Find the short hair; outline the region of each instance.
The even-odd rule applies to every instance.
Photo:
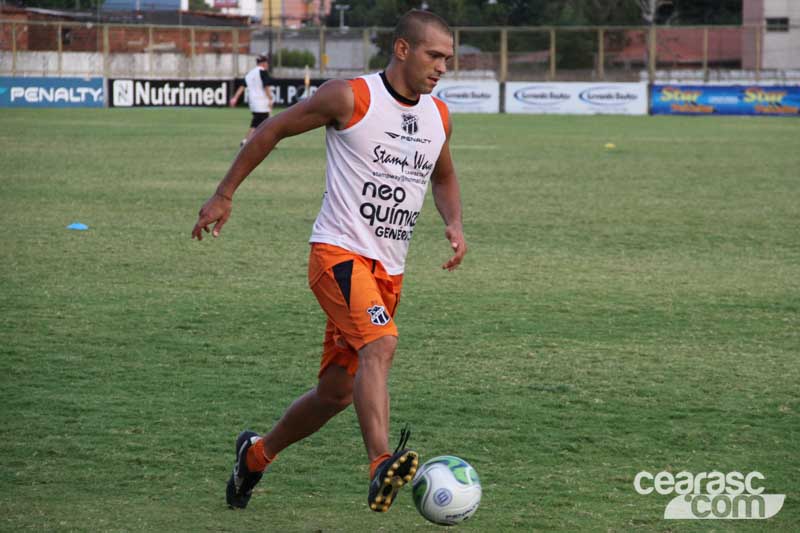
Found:
[[[268,54],[264,53],[259,55],[256,58],[256,63],[259,64],[264,62],[268,62],[269,60]]]
[[[410,45],[414,46],[422,42],[425,37],[425,28],[429,26],[433,26],[449,34],[452,34],[452,30],[446,21],[439,16],[429,11],[413,9],[404,14],[399,20],[395,28],[393,42],[399,39],[405,39]]]

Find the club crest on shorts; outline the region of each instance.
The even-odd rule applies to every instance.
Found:
[[[371,323],[377,326],[381,326],[385,325],[390,322],[391,318],[384,307],[379,305],[374,305],[366,310],[370,317]]]
[[[416,115],[408,113],[402,113],[402,127],[403,131],[410,135],[416,134],[419,130],[418,123],[418,118]]]

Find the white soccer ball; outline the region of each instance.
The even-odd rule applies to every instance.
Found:
[[[453,456],[440,456],[429,460],[419,468],[413,480],[413,499],[418,510],[427,520],[440,525],[455,525],[471,517],[477,509],[481,500],[482,490],[478,475],[474,468],[461,458]]]

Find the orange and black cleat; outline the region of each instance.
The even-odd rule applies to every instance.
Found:
[[[370,509],[377,512],[387,512],[395,499],[397,492],[406,484],[411,482],[417,470],[419,462],[418,452],[404,448],[411,433],[406,426],[402,431],[400,441],[393,455],[381,463],[377,468],[370,484],[368,502]]]
[[[236,441],[236,456],[232,474],[229,479],[226,489],[226,501],[231,509],[239,508],[244,509],[248,504],[255,486],[262,478],[263,472],[250,472],[247,467],[246,458],[248,449],[260,439],[257,433],[247,430],[240,433]]]

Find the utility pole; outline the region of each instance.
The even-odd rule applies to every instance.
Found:
[[[268,53],[270,64],[272,67],[273,47],[273,11],[272,0],[268,0],[268,10],[269,34],[268,49]]]
[[[344,32],[347,28],[344,23],[344,12],[350,9],[350,5],[344,4],[337,4],[333,7],[339,12],[339,28],[341,32]]]
[[[656,19],[659,9],[666,7],[669,9],[674,8],[672,0],[638,0],[641,10],[643,18],[649,27],[647,39],[647,58],[648,80],[652,84],[655,80],[656,56],[657,52]]]

